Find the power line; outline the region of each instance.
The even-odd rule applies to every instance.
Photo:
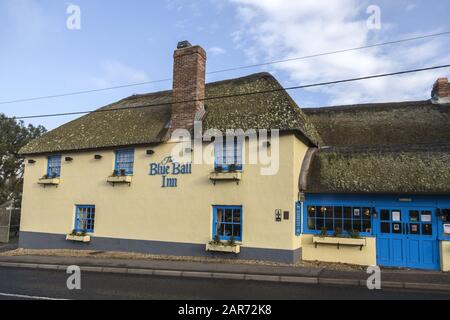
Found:
[[[293,58],[281,60],[277,60],[269,62],[238,67],[236,67],[209,72],[208,74],[212,74],[230,71],[232,71],[250,68],[265,66],[282,63],[295,61],[302,60],[319,57],[347,52],[360,50],[389,45],[401,43],[418,40],[434,37],[449,35],[450,31],[445,32],[426,35],[387,42],[358,47],[333,51],[322,53]]]
[[[352,48],[333,51],[310,55],[288,59],[271,61],[263,63],[234,67],[207,72],[207,74],[215,74],[240,70],[259,67],[289,62],[296,61],[325,56],[342,53],[389,45],[397,44],[407,42],[448,35],[450,35],[450,31],[409,38],[363,46]],[[0,101],[0,105],[12,104],[14,103],[29,102],[48,99],[78,95],[106,91],[151,84],[167,82],[172,80],[172,78],[168,78],[164,79],[156,80],[134,83],[88,90],[77,91],[59,94],[27,98],[5,101]]]
[[[424,68],[408,70],[390,73],[387,73],[362,77],[339,80],[311,84],[305,85],[301,85],[284,88],[284,87],[268,90],[249,92],[237,94],[217,96],[204,98],[205,99],[189,100],[153,104],[131,107],[125,107],[113,109],[102,109],[87,111],[81,111],[61,113],[48,114],[13,117],[13,119],[23,120],[27,119],[66,116],[80,115],[94,113],[108,112],[128,110],[133,109],[133,110],[152,107],[194,102],[216,100],[261,94],[265,94],[283,91],[288,91],[302,89],[329,85],[346,83],[393,76],[415,73],[446,68],[450,68],[450,64],[443,65]]]

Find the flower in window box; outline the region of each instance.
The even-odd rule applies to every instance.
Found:
[[[342,235],[342,229],[338,227],[336,227],[333,234],[334,237],[341,237]]]
[[[118,170],[114,170],[112,174],[112,177],[116,177],[119,176],[119,171]]]
[[[49,177],[46,173],[45,175],[43,175],[41,179],[44,180],[49,179]]]
[[[229,166],[229,172],[235,172],[237,171],[237,167],[236,164],[232,164],[230,165]]]
[[[223,173],[223,167],[221,166],[216,166],[215,168],[215,172],[221,173],[222,171]]]
[[[122,176],[126,176],[126,170],[125,169],[121,169],[120,171],[120,175]]]

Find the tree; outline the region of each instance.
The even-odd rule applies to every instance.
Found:
[[[19,153],[20,149],[32,140],[42,135],[47,130],[42,126],[36,126],[31,125],[26,126],[23,121],[16,121],[15,119],[6,117],[4,114],[0,114],[0,204],[10,200],[14,200],[16,205],[20,205],[22,193],[23,181],[24,159]]]

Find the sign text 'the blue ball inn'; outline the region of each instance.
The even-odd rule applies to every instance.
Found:
[[[192,163],[180,164],[182,163],[171,162],[171,159],[166,159],[159,163],[154,163],[150,164],[150,176],[156,176],[158,175],[162,177],[162,183],[161,188],[174,188],[178,187],[178,178],[169,176],[176,176],[183,175],[192,174]]]

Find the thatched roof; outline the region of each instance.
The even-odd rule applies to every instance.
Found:
[[[432,104],[431,101],[418,101],[416,102],[388,103],[342,106],[312,109],[303,109],[304,113],[310,118],[323,140],[326,146],[350,146],[393,145],[441,143],[450,142],[450,106]]]
[[[427,101],[414,102],[377,104],[304,110],[318,130],[326,146],[319,149],[314,155],[304,178],[300,184],[300,190],[315,193],[390,193],[413,194],[450,194],[450,105],[437,105]]]
[[[164,142],[167,131],[166,126],[170,119],[170,104],[172,97],[172,91],[165,91],[155,93],[132,96],[100,109],[100,111],[125,108],[131,109],[108,112],[94,112],[66,124],[31,142],[21,150],[21,154],[32,154],[82,150],[157,143]],[[308,145],[319,145],[321,141],[313,125],[288,94],[283,90],[270,93],[238,96],[242,94],[258,91],[266,91],[282,88],[276,79],[268,73],[259,73],[245,77],[207,84],[205,106],[207,113],[203,125],[204,131],[211,129],[223,130],[228,129],[277,129],[283,131],[296,131]],[[212,99],[213,97],[239,95],[231,98]]]

